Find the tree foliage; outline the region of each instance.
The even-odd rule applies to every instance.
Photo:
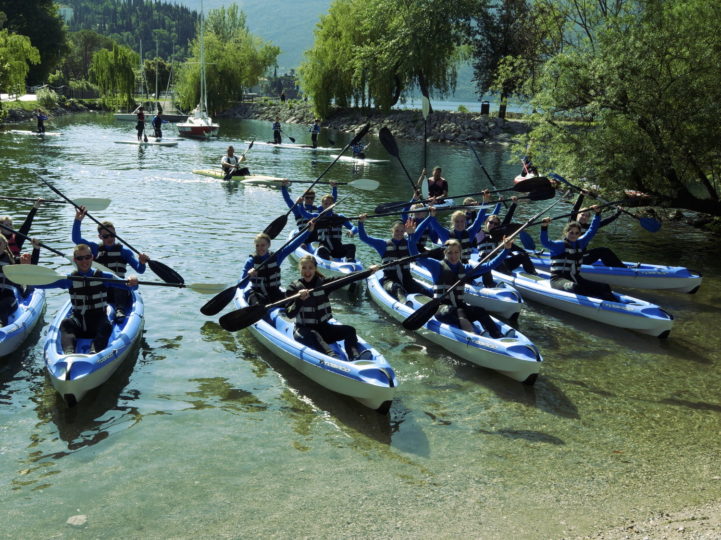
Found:
[[[115,43],[112,39],[108,37],[91,30],[81,30],[76,32],[70,32],[68,35],[68,52],[60,65],[60,69],[66,81],[88,79],[91,62],[94,54],[101,49],[105,49],[112,50]]]
[[[25,92],[25,82],[31,65],[40,63],[40,54],[37,48],[33,47],[29,37],[12,33],[7,29],[1,29],[0,34],[0,88],[4,92],[12,94],[21,94]]]
[[[537,164],[573,177],[583,177],[602,186],[630,187],[653,194],[672,205],[721,215],[719,192],[721,119],[717,111],[721,93],[718,59],[721,52],[721,36],[716,27],[721,5],[703,0],[628,0],[613,2],[614,10],[603,10],[600,3],[580,16],[568,17],[564,35],[573,37],[573,43],[547,62],[534,104],[539,109],[531,135]]]
[[[106,103],[112,107],[131,108],[134,104],[134,93],[136,85],[135,69],[139,64],[139,55],[127,47],[115,44],[112,50],[101,49],[95,53],[91,61],[90,72],[91,81],[97,85]]]

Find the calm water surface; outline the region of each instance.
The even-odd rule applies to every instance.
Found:
[[[231,335],[197,310],[209,297],[162,287],[143,287],[147,322],[138,352],[109,382],[74,409],[65,408],[44,376],[41,328],[19,352],[0,362],[0,491],[4,505],[0,538],[331,537],[408,537],[559,538],[587,534],[631,517],[720,498],[721,340],[718,331],[721,263],[716,242],[682,225],[665,224],[661,232],[652,235],[625,218],[601,233],[595,243],[611,245],[624,259],[688,266],[704,274],[704,283],[697,295],[633,293],[662,305],[677,318],[668,341],[594,324],[537,306],[525,306],[519,326],[541,349],[546,360],[534,388],[457,360],[405,330],[377,309],[363,290],[335,296],[334,312],[385,353],[402,381],[389,415],[384,417],[314,385],[267,352],[245,330]],[[234,282],[252,246],[254,234],[286,210],[278,191],[196,176],[190,170],[215,166],[229,143],[242,152],[249,137],[270,138],[268,126],[259,122],[222,120],[222,138],[209,142],[182,141],[174,148],[140,148],[112,143],[133,137],[131,123],[117,123],[108,115],[87,115],[55,120],[62,137],[35,138],[0,134],[0,164],[5,194],[53,198],[38,178],[45,177],[71,197],[110,197],[113,205],[95,217],[113,220],[122,238],[180,272],[188,282]],[[327,177],[342,181],[371,177],[382,183],[377,192],[353,192],[341,211],[351,215],[369,210],[382,201],[406,199],[410,187],[397,161],[357,168],[338,162]],[[257,173],[313,180],[330,164],[325,154],[255,146],[248,155],[250,169]],[[463,147],[431,146],[428,165],[441,164],[455,194],[488,187],[472,154]],[[41,208],[32,233],[58,249],[69,249],[73,209],[56,205]],[[481,160],[499,185],[507,186],[518,169],[501,146],[480,147]],[[421,167],[421,144],[401,144],[401,158],[414,176]],[[49,292],[46,324],[66,299],[67,292]],[[29,206],[3,201],[3,211],[20,223]],[[310,137],[301,126],[288,126],[287,133],[303,141]],[[389,224],[371,220],[370,233],[384,236]],[[368,153],[375,158],[388,158],[376,138]],[[48,255],[43,264],[66,271],[61,259]],[[365,261],[376,260],[364,244],[358,250]],[[330,137],[341,146],[350,137],[333,132]],[[88,221],[82,231],[90,238],[95,230]],[[81,516],[78,527],[66,523],[71,516]],[[294,271],[285,265],[285,283]]]

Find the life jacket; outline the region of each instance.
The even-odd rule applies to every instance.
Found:
[[[477,247],[479,255],[482,258],[492,251],[497,245],[492,236],[483,230],[483,236],[479,238],[480,235],[476,237],[477,241]]]
[[[441,196],[447,188],[447,182],[443,180],[438,180],[428,184],[428,189],[429,197]]]
[[[451,233],[450,238],[460,241],[461,245],[461,262],[465,264],[469,262],[473,249],[475,245],[475,239],[471,237],[467,230],[461,231],[460,233],[454,230]]]
[[[331,250],[336,246],[342,244],[342,226],[334,224],[329,226],[322,226],[317,229],[317,237],[320,242]],[[335,214],[329,214],[328,217],[335,217]]]
[[[384,264],[390,263],[401,258],[409,256],[408,241],[405,239],[398,244],[391,239],[386,241],[386,248],[381,262]],[[385,279],[399,283],[404,284],[413,279],[410,273],[410,262],[405,262],[401,264],[383,269]]]
[[[250,280],[252,288],[266,295],[272,290],[276,290],[280,288],[281,282],[281,275],[279,266],[273,252],[269,252],[267,259],[256,255],[251,255],[256,273]],[[261,262],[268,260],[269,261],[260,268],[258,268]]]
[[[329,320],[332,316],[332,312],[329,298],[326,291],[316,289],[323,284],[324,279],[318,276],[309,284],[300,279],[290,285],[289,291],[296,291],[304,289],[315,289],[306,300],[297,299],[296,304],[298,307],[295,317],[295,322],[297,326],[316,326]]]
[[[107,307],[107,290],[105,282],[91,279],[94,277],[102,277],[102,271],[95,269],[91,276],[84,276],[86,280],[72,280],[70,290],[70,296],[73,309],[73,316],[82,321],[84,317],[90,314],[100,317],[105,315],[105,311]],[[80,272],[76,271],[71,274],[73,276],[81,276]]]
[[[296,216],[296,223],[299,229],[307,224],[310,218],[304,217],[299,211]],[[302,205],[303,209],[310,213],[316,213],[320,211],[319,208],[313,205]]]
[[[20,254],[20,249],[17,244],[17,237],[15,233],[11,233],[13,234],[6,235],[8,248],[12,254],[17,258]]]
[[[582,259],[585,252],[585,247],[573,247],[568,241],[564,241],[564,250],[558,254],[551,254],[551,265],[550,269],[552,278],[561,278],[570,279],[576,282],[580,272],[580,266],[582,263]]]
[[[126,272],[127,264],[122,255],[122,245],[116,243],[108,247],[103,244],[99,245],[96,261],[101,264],[107,267],[120,277],[124,277]]]
[[[0,297],[6,297],[15,295],[16,285],[5,276],[4,271],[4,267],[7,265],[12,264],[7,254],[3,253],[0,257]]]
[[[433,288],[434,298],[439,298],[454,284],[460,279],[465,278],[465,271],[463,265],[460,265],[460,269],[458,273],[454,272],[450,267],[445,259],[440,261],[441,267],[441,272]],[[458,307],[464,304],[463,298],[465,290],[464,286],[459,285],[448,295],[443,298],[442,304],[452,305]]]

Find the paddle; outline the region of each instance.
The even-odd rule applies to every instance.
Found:
[[[281,129],[280,131],[293,143],[297,142],[295,138],[288,135]]]
[[[90,280],[108,282],[126,282],[126,280],[114,278],[75,276],[71,276],[59,273],[49,268],[30,264],[16,264],[4,266],[4,274],[13,282],[23,285],[46,285],[62,279],[69,279],[79,281]],[[138,281],[138,285],[164,286],[169,287],[188,288],[204,294],[212,294],[226,286],[223,284],[201,283],[194,283],[190,284],[143,281]]]
[[[60,256],[74,263],[74,257],[71,255],[67,255],[39,241],[39,246]],[[22,233],[4,225],[0,224],[0,229],[4,231],[9,231],[9,232],[27,240],[33,241],[30,237]],[[114,273],[113,271],[101,264],[93,261],[92,266],[102,271],[110,273]]]
[[[368,179],[359,179],[349,182],[335,182],[334,185],[340,185],[352,187],[359,189],[368,191],[372,191],[378,188],[379,182],[374,180]],[[311,181],[296,181],[294,180],[290,183],[305,184],[314,183]],[[316,185],[331,185],[331,182],[315,182]],[[281,182],[284,180],[279,180],[277,181]]]
[[[230,168],[228,170],[226,174],[223,179],[225,180],[229,180],[232,178],[234,170],[237,170],[240,165],[244,160],[246,154],[253,146],[255,138],[253,138],[250,143],[247,149],[243,153],[239,159],[237,164]]]
[[[98,211],[106,209],[109,205],[111,201],[110,199],[102,198],[79,198],[74,200],[74,204],[81,206],[85,206],[88,210]],[[0,196],[0,200],[10,200],[34,202],[38,200],[37,198],[4,196]],[[62,204],[68,204],[68,202],[64,200],[42,200],[43,203]]]
[[[183,284],[184,280],[176,271],[161,262],[154,260],[149,260],[148,265],[155,274],[167,283],[178,283]],[[133,247],[112,231],[111,231],[95,218],[86,212],[87,217],[99,225],[108,232],[113,234],[115,238],[137,254],[141,253]],[[42,178],[39,179],[57,194],[72,204],[79,210],[81,208],[67,197],[58,189],[49,182]]]
[[[299,298],[299,293],[275,302],[264,305],[259,304],[242,308],[226,314],[219,319],[220,326],[228,331],[237,331],[258,322],[271,309],[282,306]],[[444,248],[438,248],[433,250],[402,258],[368,269],[352,273],[310,291],[312,292],[322,290],[328,292],[341,288],[348,284],[365,278],[382,269],[406,263],[422,257],[440,256]]]
[[[542,191],[552,191],[553,187],[547,178],[543,177],[534,177],[517,183],[513,186],[509,188],[499,189],[488,191],[470,193],[450,196],[447,198],[462,198],[479,195],[486,193],[492,194],[509,191],[524,192],[532,193],[537,190]],[[402,207],[408,205],[409,201],[398,201],[394,202],[384,203],[375,208],[375,213],[379,213],[387,211],[393,208]],[[429,198],[416,201],[410,204],[422,204],[434,200]]]
[[[424,95],[422,98],[422,112],[424,120],[424,141],[423,164],[424,171],[427,167],[427,122],[430,110],[430,102],[427,96]]]
[[[306,193],[311,190],[314,185],[321,180],[321,179],[340,158],[350,146],[355,144],[359,141],[366,135],[370,128],[370,124],[366,124],[342,150],[334,160],[309,187],[304,193]],[[298,203],[296,202],[289,209],[286,214],[277,218],[266,227],[264,231],[267,234],[272,238],[275,238],[283,229],[287,223],[287,220],[289,215]]]
[[[420,328],[435,314],[444,298],[456,288],[473,280],[476,276],[460,279],[452,285],[440,296],[432,299],[403,321],[402,326],[409,330],[416,330]],[[511,241],[524,229],[533,223],[534,221],[547,212],[563,199],[560,198],[532,217],[523,224],[514,232],[506,238],[506,242]],[[503,242],[488,253],[479,263],[476,268],[496,255],[504,246]],[[472,271],[470,275],[474,275]]]
[[[493,187],[495,188],[497,187],[491,176],[489,174],[485,168],[476,151],[470,141],[466,141],[467,144],[472,151],[478,163],[482,169],[487,178]]]
[[[383,127],[379,132],[379,138],[386,151],[397,159],[401,165],[412,188],[412,192],[416,192],[416,187],[400,157],[398,147],[395,139],[390,131],[387,127]]]
[[[654,218],[644,217],[640,217],[620,207],[616,207],[622,212],[638,220],[641,226],[648,231],[654,233],[661,229],[661,222]],[[586,192],[593,197],[607,205],[608,201],[585,190],[568,182],[565,178],[555,173],[551,173],[549,176],[565,184],[571,188],[580,192]]]

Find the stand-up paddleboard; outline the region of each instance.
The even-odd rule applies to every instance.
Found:
[[[157,140],[140,141],[134,140],[124,140],[122,141],[113,141],[118,144],[140,145],[144,146],[148,145],[161,146],[177,146],[178,142],[177,141]]]
[[[253,144],[272,147],[292,149],[308,150],[323,151],[340,151],[342,148],[328,147],[323,147],[319,146],[314,148],[312,145],[299,144],[295,143],[284,143],[276,144],[270,141],[259,141],[255,140]],[[245,144],[250,144],[250,141],[245,141]]]
[[[279,188],[284,178],[264,175],[250,175],[244,176],[238,175],[230,177],[229,181],[239,181],[245,184],[268,185],[275,185]],[[193,170],[192,173],[195,174],[224,180],[226,173],[220,169],[205,169],[203,170]]]
[[[10,130],[3,132],[15,135],[32,135],[41,137],[44,136],[57,136],[61,135],[61,132],[43,132],[41,133],[36,131],[24,130]]]
[[[339,155],[335,154],[331,154],[329,157],[333,159],[337,159],[340,161],[352,163],[359,165],[366,165],[376,163],[386,163],[390,161],[386,159],[360,158],[356,158],[352,156]]]

